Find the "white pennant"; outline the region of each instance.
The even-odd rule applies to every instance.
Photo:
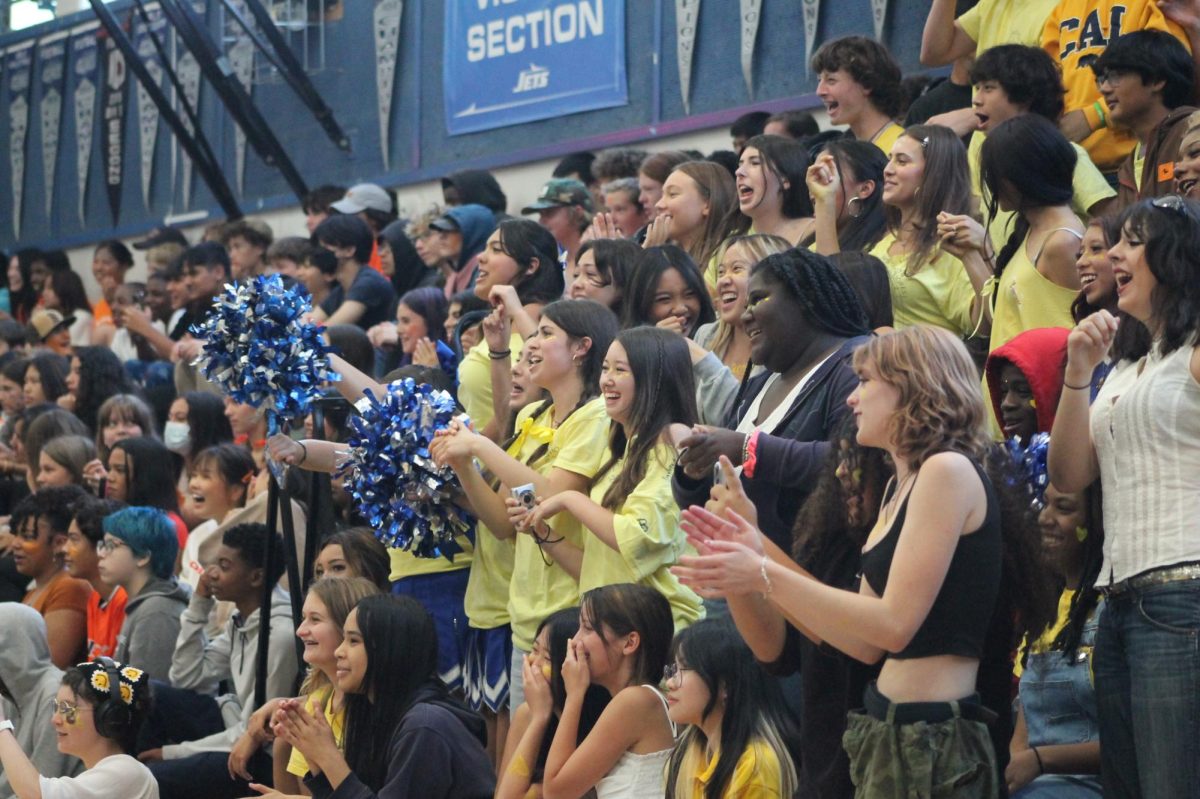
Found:
[[[199,111],[198,106],[201,82],[201,71],[198,61],[191,53],[183,49],[182,41],[177,40],[177,45],[182,52],[177,58],[176,71],[185,98],[194,110]],[[181,147],[180,151],[182,172],[181,176],[183,207],[190,207],[191,187],[194,169],[190,156]],[[186,114],[181,112],[180,117],[185,128],[189,134],[195,134],[190,119]]]
[[[805,70],[808,72],[817,32],[820,0],[802,0],[802,4],[805,44]]]
[[[690,113],[690,86],[694,48],[700,10],[700,0],[676,0],[677,58],[681,95],[685,113]]]
[[[52,214],[56,171],[61,125],[63,79],[66,71],[67,32],[63,32],[41,40],[38,45],[41,70],[42,97],[40,111],[44,194],[46,216],[49,221]]]
[[[138,80],[136,87],[139,136],[142,196],[146,209],[150,210],[150,189],[153,173],[153,162],[159,127],[159,114],[148,91]],[[161,23],[163,19],[161,10],[156,4],[145,8],[151,25],[147,28],[139,16],[137,24],[139,36],[135,39],[138,55],[156,85],[161,88],[163,73],[154,44],[150,37],[159,35],[163,27]]]
[[[86,192],[96,115],[95,109],[98,89],[97,85],[99,58],[99,47],[95,37],[99,24],[93,23],[75,29],[72,33],[73,70],[78,78],[74,93],[74,114],[77,149],[77,175],[78,209],[81,222],[86,222]]]
[[[886,19],[889,4],[888,0],[871,0],[872,13],[874,25],[875,37],[877,41],[882,42],[883,38],[883,30]]]
[[[385,172],[389,169],[390,155],[390,122],[399,45],[399,41],[403,4],[402,0],[376,0],[373,17],[376,54],[377,102],[380,130],[380,144]]]
[[[749,96],[752,100],[754,95],[753,78],[753,58],[756,47],[756,40],[761,18],[761,10],[762,0],[741,0],[741,14],[740,18],[741,34],[741,63],[743,75]]]
[[[229,49],[227,54],[235,77],[249,95],[252,89],[255,49],[253,42],[247,35],[241,35]],[[247,138],[240,126],[235,124],[235,165],[236,181],[239,195],[244,194],[244,182]]]
[[[32,51],[33,41],[29,41],[13,47],[5,54],[4,65],[8,73],[10,104],[10,153],[13,225],[14,237],[19,239],[21,230],[23,189],[26,161],[25,147],[29,124],[29,88],[32,77]]]

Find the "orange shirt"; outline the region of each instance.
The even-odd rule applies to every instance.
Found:
[[[61,610],[75,610],[81,614],[85,614],[88,600],[93,591],[92,586],[86,581],[72,578],[63,570],[57,574],[42,590],[36,589],[27,593],[22,602],[32,607],[44,616],[51,612]]]
[[[188,536],[188,529],[185,522],[178,514],[172,511],[167,511],[168,516],[174,525],[178,542],[179,552],[182,552],[186,544]]]
[[[102,296],[93,306],[92,312],[93,314],[93,329],[103,324],[113,324],[113,316],[111,307],[107,300]]]
[[[128,597],[124,587],[118,587],[105,602],[99,593],[93,590],[86,607],[88,643],[87,660],[91,661],[99,657],[113,657],[118,635],[125,617],[125,610]]]

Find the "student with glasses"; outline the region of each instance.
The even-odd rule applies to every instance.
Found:
[[[1191,797],[1200,783],[1200,760],[1194,755],[1200,727],[1195,698],[1200,695],[1200,652],[1200,537],[1194,524],[1200,512],[1200,288],[1194,257],[1200,246],[1200,205],[1172,195],[1137,203],[1122,215],[1120,240],[1110,251],[1121,319],[1102,309],[1082,320],[1070,334],[1064,388],[1056,416],[1048,462],[1051,481],[1059,491],[1079,492],[1098,479],[1103,490],[1104,560],[1096,583],[1106,598],[1099,622],[1093,659],[1100,734],[1103,744],[1102,775],[1105,796]],[[1150,344],[1124,353],[1089,406],[1092,371],[1108,356],[1119,329],[1142,324],[1150,334]]]
[[[139,669],[101,657],[97,662],[82,663],[67,670],[53,700],[51,723],[57,735],[59,750],[82,761],[85,770],[77,776],[49,777],[42,775],[18,742],[15,726],[6,716],[0,705],[0,765],[9,782],[9,788],[18,799],[159,799],[158,787],[149,769],[132,756],[135,735],[151,704],[149,677]]]

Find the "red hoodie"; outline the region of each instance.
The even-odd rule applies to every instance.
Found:
[[[1028,381],[1034,396],[1038,432],[1050,433],[1062,389],[1069,329],[1054,327],[1026,330],[992,352],[987,359],[985,373],[992,407],[997,420],[1002,419],[1001,408],[1000,375],[1005,363],[1011,363],[1019,369]]]

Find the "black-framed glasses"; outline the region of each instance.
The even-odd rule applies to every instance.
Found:
[[[81,707],[63,700],[62,701],[52,698],[49,700],[51,707],[52,713],[57,713],[62,716],[65,722],[70,725],[74,725],[80,712],[91,710],[93,709],[89,707]]]
[[[106,537],[97,543],[95,547],[98,555],[104,556],[109,554],[123,546],[128,546],[128,544],[120,539]]]
[[[1107,69],[1095,73],[1096,86],[1099,87],[1106,83],[1116,86],[1126,76],[1130,74],[1128,70],[1116,69]]]
[[[687,667],[681,666],[678,663],[672,662],[664,666],[662,678],[664,683],[671,683],[684,672],[693,670]]]

